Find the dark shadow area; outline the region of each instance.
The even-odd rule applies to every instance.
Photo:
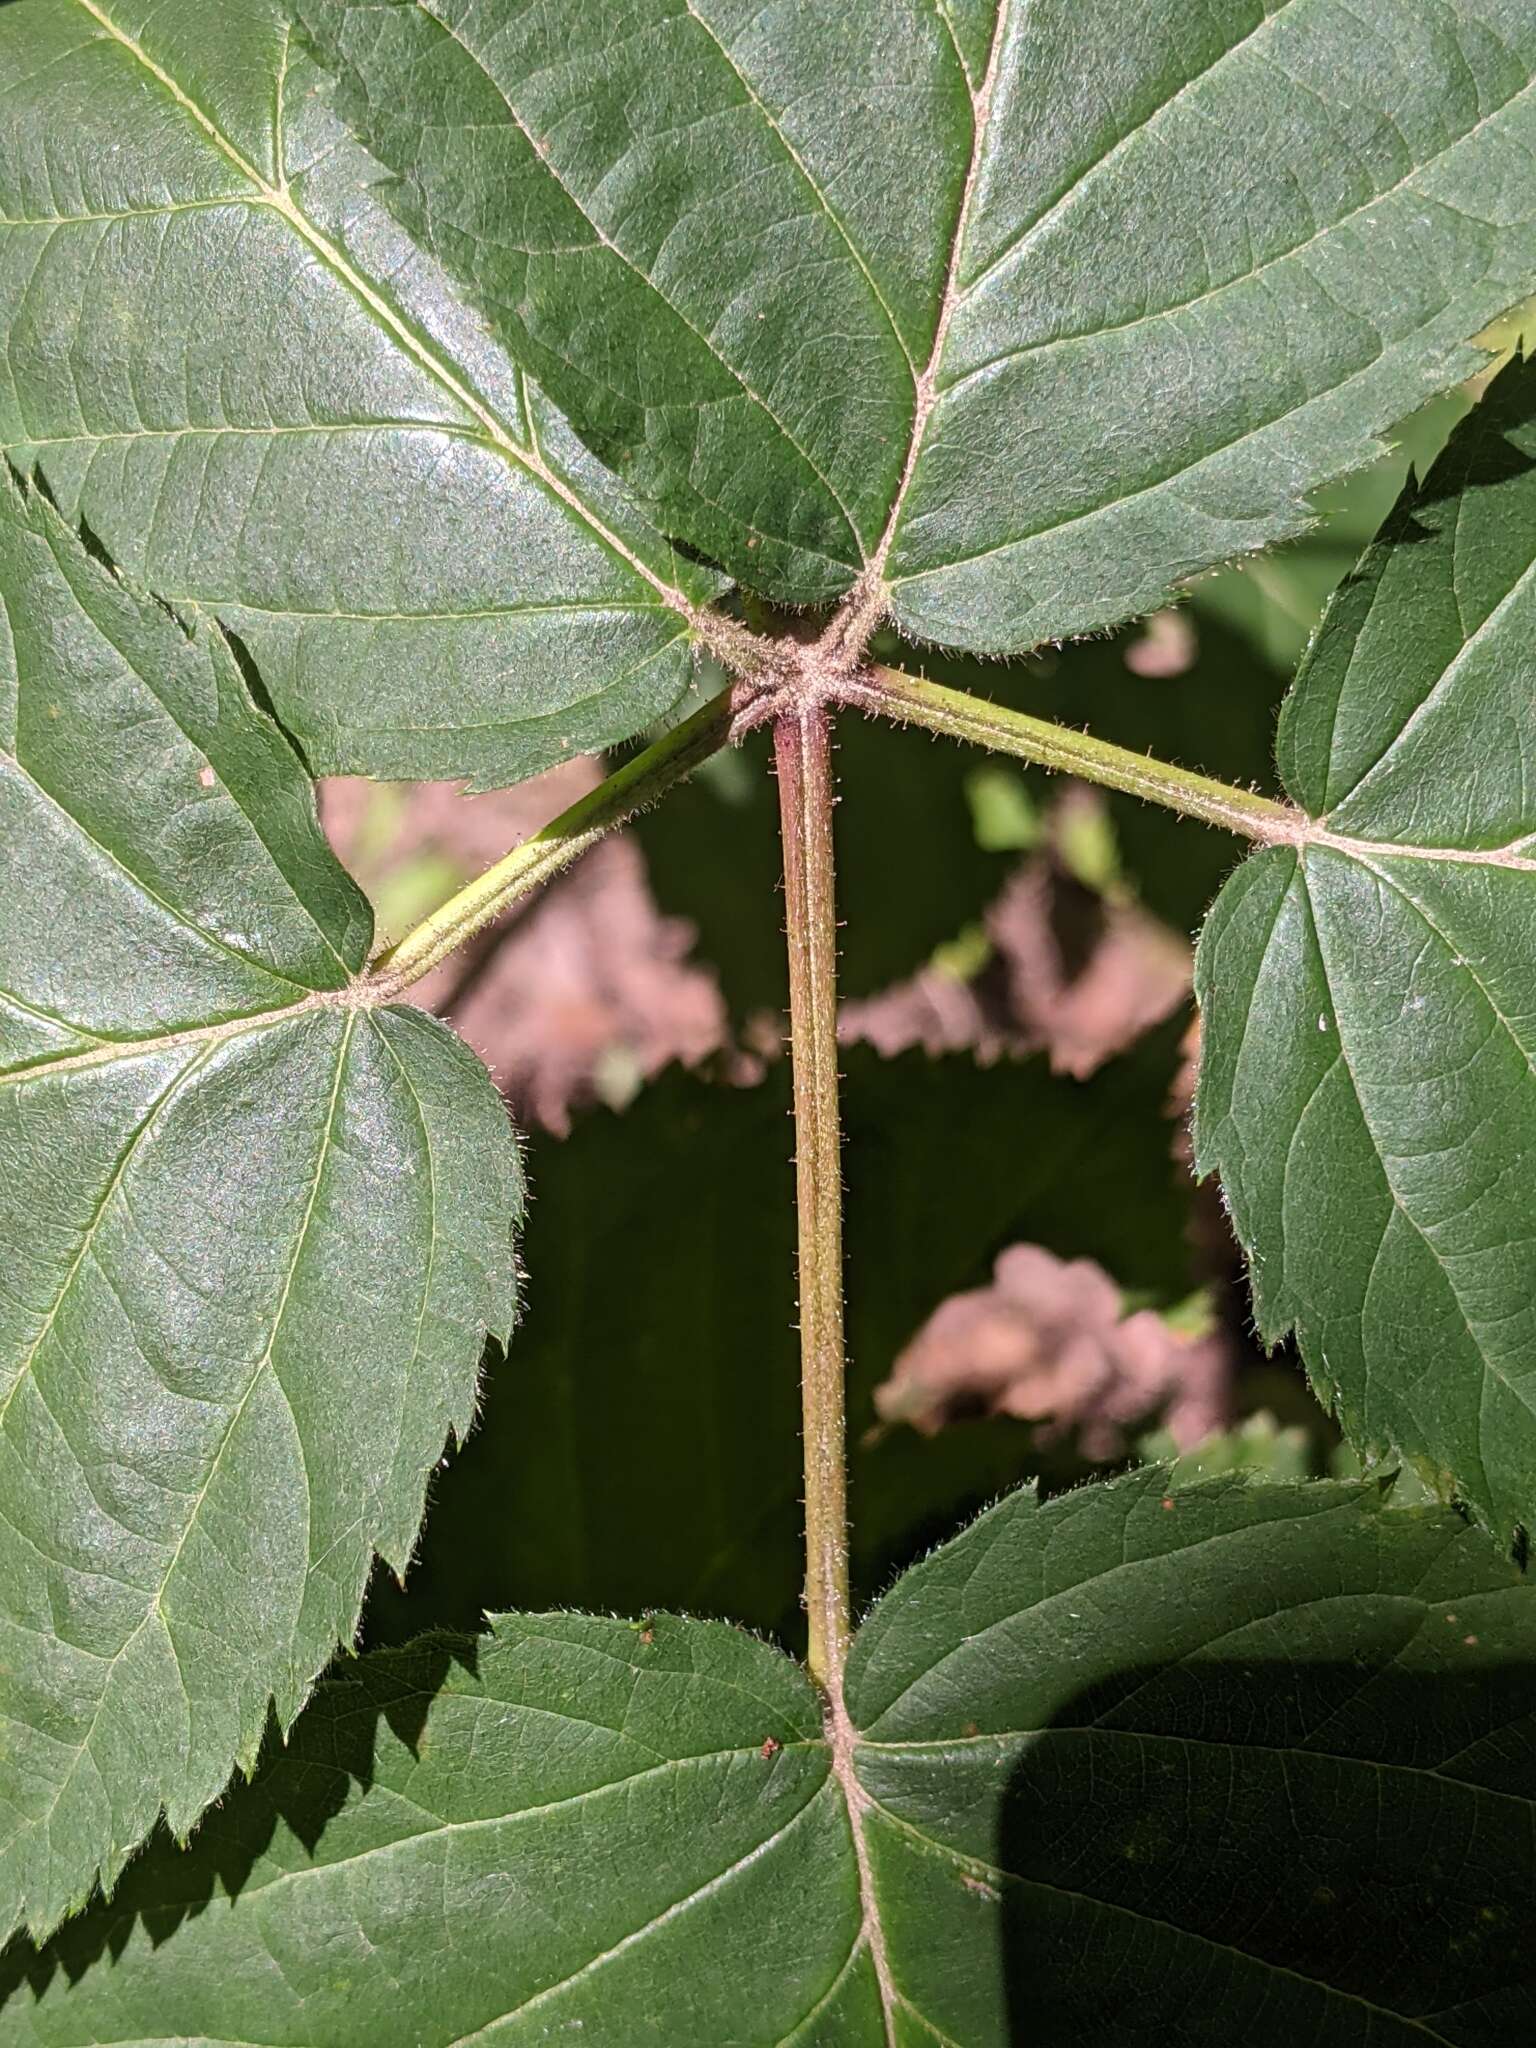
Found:
[[[995,1861],[1001,1868],[1007,2039],[1021,2048],[1218,2048],[1335,2048],[1417,2038],[1490,2046],[1536,2039],[1536,1670],[1529,1662],[1485,1663],[1450,1604],[1443,1638],[1419,1636],[1403,1658],[1439,1668],[1366,1670],[1351,1662],[1174,1662],[1131,1669],[1081,1693],[1013,1767],[997,1823]]]
[[[352,1793],[371,1786],[379,1740],[386,1732],[415,1754],[431,1704],[453,1668],[474,1673],[480,1651],[476,1638],[435,1635],[359,1663],[344,1659],[302,1714],[285,1746],[275,1721],[270,1721],[260,1760],[249,1784],[239,1782],[203,1817],[186,1849],[179,1849],[162,1825],[127,1871],[111,1897],[65,1925],[42,1947],[18,1938],[0,1954],[0,2015],[14,2001],[40,1994],[61,1970],[72,1984],[105,1959],[116,1960],[140,1923],[157,1949],[172,1940],[182,1925],[219,1901],[239,1898],[255,1864],[285,1829],[311,1857]]]
[[[655,1608],[736,1618],[797,1649],[803,1639],[799,1406],[788,1074],[776,1067],[757,1088],[726,1088],[672,1071],[622,1113],[590,1112],[564,1141],[539,1137],[532,1148],[525,1311],[507,1355],[488,1370],[477,1430],[436,1476],[420,1552],[403,1590],[380,1572],[366,1606],[366,1642],[400,1642],[429,1627],[475,1630],[485,1610],[560,1607],[635,1615]],[[1084,1084],[1051,1075],[1043,1059],[996,1064],[846,1050],[845,1095],[851,1472],[857,1589],[864,1598],[1006,1487],[1042,1472],[1042,1454],[1028,1425],[996,1418],[962,1422],[933,1436],[879,1424],[873,1394],[924,1319],[952,1292],[986,1283],[998,1252],[1021,1240],[1110,1264],[1120,1283],[1161,1301],[1188,1288],[1190,1191],[1171,1155],[1164,1108],[1177,1070],[1179,1024],[1170,1024]],[[1050,1481],[1064,1485],[1090,1470],[1065,1445],[1051,1450]]]
[[[241,635],[220,622],[220,629],[230,649],[252,701],[277,727],[304,767],[306,773],[313,775],[314,771],[303,745],[279,714],[252,651]]]
[[[904,1994],[959,2048],[1366,2048],[1427,2038],[1467,2048],[1507,2048],[1536,2034],[1536,1665],[1520,1660],[1457,1673],[1455,1657],[1476,1651],[1449,1620],[1443,1646],[1426,1638],[1434,1616],[1394,1661],[1268,1659],[1142,1663],[1080,1690],[1041,1734],[1025,1738],[1004,1780],[994,1743],[884,1751],[863,1774],[882,1805],[916,1832],[876,1823],[876,1867]],[[132,1867],[112,1901],[70,1924],[41,1951],[18,1943],[0,1963],[0,2013],[63,1975],[71,1982],[115,1965],[136,1925],[172,1960],[186,1926],[244,1889],[256,1859],[276,1847],[278,1863],[299,1869],[327,1839],[349,1794],[369,1784],[384,1733],[416,1749],[426,1703],[474,1644],[441,1639],[377,1657],[325,1688],[283,1751],[274,1744],[252,1784],[234,1789],[180,1854],[162,1838]],[[527,1883],[548,1878],[534,1852]]]
[[[421,1549],[403,1589],[380,1571],[364,1613],[367,1643],[402,1642],[427,1627],[478,1629],[484,1611],[564,1606],[637,1615],[655,1607],[737,1615],[765,1629],[793,1619],[799,1556],[798,1370],[794,1334],[792,1176],[786,1097],[777,1081],[766,1090],[726,1090],[669,1072],[626,1112],[591,1111],[565,1141],[540,1136],[531,1148],[523,1313],[506,1357],[489,1365],[476,1430],[435,1477]]]
[[[1536,467],[1536,453],[1528,452],[1513,435],[1520,433],[1530,440],[1529,395],[1521,380],[1508,378],[1491,386],[1488,395],[1465,422],[1444,459],[1421,478],[1413,509],[1422,512],[1429,505],[1452,501],[1467,489],[1510,483]],[[1382,530],[1381,539],[1399,542],[1425,537],[1401,505]],[[1517,351],[1516,360],[1523,360],[1524,351]]]

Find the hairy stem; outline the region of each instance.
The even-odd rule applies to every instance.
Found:
[[[836,1025],[836,936],[829,711],[819,704],[784,711],[774,725],[784,864],[793,1061],[806,1534],[806,1594],[809,1670],[838,1705],[850,1631],[846,1478],[841,1166]]]
[[[934,683],[878,666],[859,671],[835,688],[841,702],[1001,752],[1148,800],[1207,823],[1268,843],[1301,838],[1307,821],[1286,805],[1074,730]]]
[[[538,832],[472,881],[377,960],[369,979],[389,995],[409,987],[498,915],[568,865],[608,833],[644,809],[726,743],[732,734],[733,695],[728,689],[617,770]]]

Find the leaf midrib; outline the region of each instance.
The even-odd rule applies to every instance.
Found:
[[[1144,484],[1040,528],[1031,529],[893,578],[896,585],[915,584],[1068,531],[1174,485],[1247,443],[1278,430],[1313,405],[1320,404],[1374,367],[1379,357],[1288,406],[1270,418],[1245,425],[1228,440]],[[1105,327],[1060,336],[1009,351],[974,367],[935,395],[946,400],[975,377],[1006,363],[1056,348],[1122,334],[1158,320],[1168,319],[1252,282],[1282,262],[1293,260],[1326,236],[1344,229],[1376,206],[1386,204],[1451,151],[1469,143],[1490,124],[1536,91],[1536,80],[1531,80],[1387,189],[1307,239],[1244,274],[1180,304]]]
[[[1374,208],[1388,203],[1454,151],[1474,141],[1484,130],[1536,90],[1536,80],[1530,80],[1410,169],[1398,181],[1251,268],[1185,299],[1108,325],[1052,335],[1037,342],[1011,349],[973,365],[942,391],[946,398],[999,365],[1084,341],[1093,341],[1131,331],[1163,319],[1174,318],[1223,294],[1257,282],[1280,265],[1300,257],[1329,236],[1348,228]],[[1448,208],[1450,203],[1425,194],[1426,203]],[[1288,417],[1288,413],[1248,431],[1257,432]]]
[[[760,1749],[754,1744],[674,1758],[552,1800],[498,1814],[457,1821],[433,1814],[393,1787],[383,1788],[429,1817],[433,1825],[367,1847],[328,1862],[315,1861],[242,1888],[242,1899],[269,1898],[278,1890],[347,1871],[376,1858],[410,1852],[439,1838],[471,1835],[508,1828],[564,1812],[615,1793],[627,1795],[645,1781],[697,1765],[713,1765],[760,1757]],[[580,1976],[647,1936],[662,1920],[675,1916],[772,1849],[825,1798],[830,1780],[826,1775],[807,1794],[791,1817],[751,1849],[605,1951],[588,1959],[575,1974],[539,1990],[514,2011],[495,2015],[470,2034],[458,2037],[449,2048],[461,2048],[538,2001],[553,1997]],[[104,1925],[113,1931],[132,1927],[140,1915],[138,1906],[110,1915]],[[818,1737],[783,1745],[786,1750],[826,1748]],[[494,1703],[490,1695],[478,1695],[483,1702]],[[803,2014],[795,2030],[805,2023]]]
[[[1465,636],[1453,657],[1405,719],[1398,724],[1378,756],[1328,809],[1331,818],[1358,802],[1369,802],[1371,782],[1387,774],[1399,752],[1455,685],[1467,662],[1490,636],[1495,636],[1536,580],[1536,553],[1474,630]],[[1351,651],[1351,673],[1364,635]],[[1342,704],[1345,689],[1341,686],[1338,702]]]
[[[1536,1418],[1536,1390],[1527,1390],[1510,1377],[1509,1368],[1491,1357],[1481,1334],[1483,1325],[1473,1319],[1445,1257],[1426,1228],[1407,1206],[1386,1166],[1387,1157],[1365,1108],[1365,1101],[1349,1051],[1342,1008],[1334,994],[1335,983],[1311,891],[1303,881],[1307,911],[1318,956],[1333,1001],[1340,1058],[1390,1204],[1387,1228],[1393,1215],[1399,1215],[1422,1244],[1441,1277],[1463,1329],[1487,1379],[1496,1381],[1516,1405]],[[1534,1074],[1536,1066],[1474,971],[1470,976],[1484,1003]],[[1415,899],[1399,888],[1393,891],[1414,911],[1442,947],[1448,943]],[[1495,1512],[1495,1491],[1489,1484],[1480,1428],[1477,1451],[1487,1512]],[[1379,1245],[1366,1290],[1367,1302],[1381,1253]],[[1390,878],[1371,868],[1379,883],[1391,887]]]
[[[919,370],[900,331],[900,326],[865,257],[858,248],[846,223],[842,220],[776,116],[694,0],[683,0],[685,11],[711,41],[810,192],[822,214],[838,234],[880,308],[915,381]]]
[[[4,1427],[13,1400],[20,1386],[28,1380],[39,1352],[50,1333],[79,1272],[94,1243],[96,1233],[136,1153],[164,1109],[182,1085],[191,1079],[211,1055],[212,1048],[173,1073],[127,1137],[102,1193],[84,1229],[78,1249],[67,1270],[41,1326],[20,1362],[13,1380],[0,1401],[0,1431]]]
[[[865,1824],[866,1815],[873,1803],[856,1771],[859,1734],[849,1715],[844,1692],[845,1667],[834,1671],[826,1718],[826,1737],[833,1778],[841,1798],[853,1850],[860,1914],[857,1944],[867,1949],[875,1977],[885,2048],[897,2048],[894,2026],[896,2006],[903,2003],[890,1964],[879,1897]]]
[[[136,219],[158,219],[183,213],[213,210],[228,207],[263,203],[258,195],[232,193],[185,200],[168,200],[159,204],[102,211],[28,217],[13,217],[0,214],[0,230],[21,229],[54,229],[76,225],[97,224],[109,225]]]
[[[170,1031],[150,1037],[105,1040],[86,1051],[55,1058],[46,1058],[0,1073],[0,1088],[18,1086],[37,1080],[51,1080],[78,1071],[203,1042],[215,1043],[280,1025],[305,1014],[324,1008],[362,1009],[380,1006],[392,999],[382,991],[374,994],[367,979],[359,979],[343,989],[312,991],[293,1004]]]
[[[1488,849],[1422,845],[1385,839],[1379,840],[1337,833],[1322,823],[1307,820],[1293,836],[1302,855],[1310,845],[1344,854],[1367,868],[1377,860],[1394,858],[1453,866],[1486,866],[1518,872],[1536,872],[1536,856],[1523,850],[1536,845],[1536,832],[1526,834],[1500,847]]]
[[[1294,0],[1279,0],[1277,5],[1200,69],[1181,81],[1174,90],[1120,134],[1018,231],[1012,240],[990,258],[983,269],[965,281],[962,295],[968,298],[979,290],[1000,267],[1017,258],[1068,206],[1079,200],[1083,189],[1177,104],[1263,34]]]
[[[659,1762],[554,1799],[460,1821],[435,1814],[392,1786],[382,1788],[428,1817],[431,1825],[328,1861],[315,1861],[244,1887],[242,1897],[268,1896],[280,1888],[324,1878],[381,1856],[417,1847],[442,1836],[458,1836],[520,1825],[526,1821],[541,1819],[617,1792],[627,1792],[647,1780],[696,1765],[714,1765],[728,1760],[760,1758],[759,1745],[741,1745],[679,1758],[664,1758]],[[820,1738],[809,1738],[783,1745],[784,1751],[824,1749]],[[825,1790],[825,1778],[809,1794],[795,1816],[809,1808]],[[540,1712],[521,1701],[505,1702],[519,1713]],[[572,1718],[556,1709],[544,1711],[566,1723]],[[482,1704],[500,1704],[488,1694],[476,1696]],[[136,1917],[136,1909],[120,1916],[124,1923]],[[622,1730],[604,1730],[625,1740]]]
[[[1455,1776],[1438,1767],[1310,1747],[1303,1742],[1265,1743],[1244,1738],[1229,1740],[1100,1723],[1048,1723],[1042,1727],[922,1741],[883,1742],[861,1741],[858,1748],[884,1755],[931,1755],[939,1758],[954,1751],[1017,1743],[1030,1745],[1042,1738],[1070,1737],[1107,1738],[1145,1744],[1167,1744],[1184,1748],[1209,1749],[1232,1755],[1265,1755],[1376,1772],[1383,1775],[1421,1778],[1466,1794],[1468,1798],[1509,1804],[1529,1824],[1536,1809],[1536,1798]],[[958,1859],[963,1853],[950,1850]]]
[[[881,589],[907,501],[917,473],[930,422],[940,396],[939,377],[950,325],[964,295],[960,282],[960,266],[989,128],[991,100],[1005,39],[1011,0],[997,0],[997,11],[980,82],[973,85],[955,42],[956,60],[971,100],[972,134],[970,155],[948,247],[938,315],[928,359],[917,379],[913,416],[899,480],[880,536],[866,572],[877,589]],[[953,28],[941,7],[940,11],[954,43]]]

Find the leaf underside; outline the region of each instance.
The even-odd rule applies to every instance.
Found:
[[[1015,1495],[899,1582],[863,1626],[849,1667],[849,1708],[859,1732],[850,1781],[831,1768],[812,1688],[782,1655],[725,1625],[655,1616],[643,1624],[562,1614],[501,1617],[485,1638],[438,1637],[368,1658],[322,1690],[287,1751],[209,1818],[184,1856],[154,1850],[113,1901],[11,1966],[0,2041],[36,2048],[147,2038],[443,2048],[469,2040],[756,2048],[992,2047],[1013,2037],[1062,2044],[1171,2040],[1479,2042],[1519,2036],[1532,2013],[1532,1693],[1536,1595],[1448,1510],[1388,1510],[1376,1488],[1262,1486],[1226,1479],[1170,1494],[1156,1468],[1043,1505]],[[862,1892],[844,1783],[856,1781],[871,1881]]]
[[[0,19],[0,56],[18,111],[0,138],[0,441],[148,587],[215,611],[255,652],[280,713],[318,769],[504,781],[636,732],[678,697],[689,679],[690,619],[723,585],[674,542],[773,599],[822,603],[877,575],[909,635],[985,651],[1017,650],[1144,611],[1200,569],[1302,531],[1313,487],[1375,455],[1383,429],[1482,360],[1468,342],[1536,277],[1536,23],[1522,0],[1234,0],[1170,9],[1104,9],[1088,27],[1070,0],[759,11],[725,0],[526,10],[499,0],[296,0],[297,34],[280,0],[25,0]],[[342,125],[309,43],[339,72]]]
[[[1536,1492],[1536,1244],[1530,1229],[1529,1173],[1536,1146],[1536,746],[1530,714],[1536,675],[1536,368],[1516,362],[1497,381],[1421,486],[1411,485],[1383,534],[1336,597],[1281,715],[1280,762],[1288,793],[1337,837],[1253,857],[1228,882],[1202,938],[1197,977],[1206,1033],[1195,1133],[1200,1171],[1219,1171],[1252,1271],[1258,1322],[1271,1339],[1294,1326],[1315,1383],[1362,1448],[1412,1461],[1459,1494],[1505,1542],[1532,1523]]]
[[[253,651],[275,705],[316,771],[506,782],[631,735],[678,699],[691,673],[683,603],[721,587],[661,542],[385,209],[375,190],[383,175],[329,111],[325,79],[295,46],[279,0],[149,6],[121,0],[29,0],[0,14],[0,63],[9,110],[0,135],[0,446],[16,466],[39,468],[66,513],[83,518],[132,577],[171,602],[212,610]]]
[[[45,1930],[113,1876],[162,1811],[181,1833],[259,1747],[272,1701],[285,1726],[355,1619],[375,1549],[402,1570],[416,1538],[426,1478],[449,1433],[466,1430],[486,1335],[507,1336],[515,1306],[511,1240],[521,1189],[512,1133],[482,1067],[424,1014],[350,1000],[372,931],[368,909],[321,839],[309,781],[278,729],[255,706],[219,629],[181,621],[95,563],[49,505],[0,477],[0,1523],[0,1698],[5,1794],[0,1822],[0,1919]]]
[[[700,612],[727,584],[804,605],[879,583],[905,633],[980,652],[1013,651],[1142,612],[1200,569],[1298,533],[1314,486],[1374,455],[1383,428],[1484,360],[1469,340],[1536,278],[1536,20],[1526,0],[1187,0],[1152,9],[1051,0],[526,7],[493,0],[25,0],[0,9],[0,456],[0,590],[0,1900],[40,1935],[118,1872],[161,1815],[182,1835],[351,1633],[374,1551],[403,1569],[444,1436],[467,1427],[484,1340],[510,1332],[520,1167],[495,1091],[457,1040],[360,988],[371,920],[319,835],[305,765],[250,693],[250,660],[310,768],[503,782],[638,733],[687,689]],[[857,1745],[833,1755],[798,1667],[720,1624],[533,1616],[364,1661],[179,1860],[154,1852],[112,1905],[14,1969],[0,2041],[520,2042],[569,2027],[613,2044],[1075,2041],[1224,2038],[1491,2041],[1531,2019],[1530,1591],[1448,1512],[1386,1513],[1375,1491],[1216,1486],[1165,1496],[1156,1472],[1049,1505],[1009,1500],[899,1583],[860,1633],[847,1690]],[[1449,1477],[1506,1539],[1531,1519],[1536,1275],[1519,1197],[1533,1143],[1528,744],[1536,494],[1530,372],[1513,370],[1343,592],[1304,668],[1281,729],[1286,786],[1321,831],[1238,872],[1205,933],[1199,1155],[1224,1175],[1267,1331],[1296,1326],[1315,1377],[1360,1440]]]
[[[897,623],[918,637],[989,651],[1016,650],[1152,608],[1179,578],[1300,531],[1310,488],[1377,453],[1374,435],[1476,365],[1466,340],[1527,291],[1536,269],[1536,20],[1525,0],[1244,0],[1145,8],[1054,0],[763,8],[729,0],[522,8],[501,0],[297,0],[297,13],[343,81],[342,112],[400,183],[390,203],[662,526],[773,598],[825,602],[874,564],[889,580]]]

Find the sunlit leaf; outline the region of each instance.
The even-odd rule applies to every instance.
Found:
[[[1266,849],[1237,871],[1215,907],[1200,948],[1199,985],[1207,1029],[1196,1131],[1200,1168],[1219,1171],[1252,1267],[1258,1320],[1270,1337],[1294,1326],[1315,1382],[1361,1448],[1408,1459],[1455,1488],[1506,1541],[1536,1513],[1536,1250],[1530,1230],[1530,1162],[1536,1147],[1533,909],[1536,848],[1532,646],[1536,615],[1536,373],[1519,363],[1504,374],[1336,597],[1281,717],[1280,760],[1288,790],[1310,818],[1298,845]]]
[[[850,1727],[826,1744],[815,1690],[780,1653],[726,1626],[659,1615],[632,1622],[560,1614],[501,1617],[488,1637],[435,1639],[369,1657],[322,1691],[289,1747],[205,1822],[187,1855],[158,1850],[44,1954],[16,1953],[0,1996],[0,2041],[18,2048],[76,2048],[148,2038],[402,2048],[578,2039],[612,2048],[919,2048],[1035,2040],[1066,2048],[1184,2039],[1467,2042],[1522,2037],[1532,2000],[1535,1593],[1450,1511],[1385,1511],[1375,1489],[1220,1481],[1173,1493],[1156,1469],[1041,1506],[1023,1494],[1003,1503],[897,1583],[862,1628],[849,1666]]]
[[[657,538],[378,201],[381,172],[334,118],[321,74],[294,46],[281,0],[32,0],[0,11],[0,70],[8,96],[0,152],[0,451],[41,472],[64,509],[85,519],[129,572],[165,599],[210,609],[253,650],[274,703],[318,771],[510,781],[576,752],[630,736],[680,695],[689,677],[686,607],[719,587]]]
[[[606,460],[654,507],[659,521],[754,587],[799,602],[836,597],[865,572],[890,580],[897,622],[920,638],[991,651],[1019,649],[1152,608],[1179,578],[1304,529],[1310,489],[1378,453],[1377,433],[1479,366],[1468,339],[1529,291],[1536,261],[1529,160],[1536,141],[1536,20],[1525,0],[1181,0],[1173,6],[971,0],[962,8],[873,0],[849,7],[750,7],[737,0],[631,0],[622,9],[520,6],[509,0],[299,0],[299,13],[342,76],[346,114],[402,183],[395,205]]]
[[[117,1870],[162,1810],[182,1832],[260,1744],[271,1701],[286,1724],[355,1618],[375,1549],[402,1570],[414,1544],[427,1472],[471,1415],[484,1339],[510,1330],[519,1170],[509,1126],[485,1074],[458,1041],[418,1011],[376,1007],[357,979],[371,935],[367,908],[320,838],[310,783],[278,730],[255,706],[217,629],[185,624],[93,562],[50,507],[0,479],[0,1535],[0,1924],[47,1928]]]

